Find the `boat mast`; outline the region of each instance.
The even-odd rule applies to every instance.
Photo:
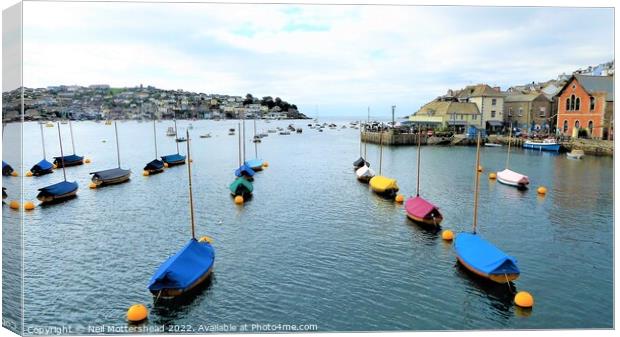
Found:
[[[257,159],[258,158],[257,151],[256,133],[256,118],[255,116],[253,121],[254,123],[254,137],[253,142],[254,140],[255,154],[255,159]]]
[[[179,148],[178,135],[176,119],[176,113],[174,113],[174,117],[173,115],[175,130],[174,128],[175,134],[175,139],[177,150],[177,154],[181,153],[180,152]]]
[[[73,133],[71,120],[69,118],[69,123],[71,138],[73,154],[75,155],[76,154],[74,142],[74,138]]]
[[[155,159],[159,158],[158,157],[157,141],[156,134],[157,134],[156,129],[156,122],[154,112],[153,115],[153,123],[154,141],[155,155]]]
[[[64,181],[66,181],[66,174],[64,160],[64,156],[62,144],[62,139],[60,129],[60,122],[57,121],[58,132],[59,138],[60,147],[61,155],[61,161],[63,173]]]
[[[114,122],[115,132],[116,143],[117,151],[117,158],[118,168],[120,168],[121,167],[120,156],[119,144],[117,128],[117,123],[116,121]]]
[[[195,228],[194,211],[192,190],[191,169],[190,145],[190,143],[189,130],[186,130],[187,148],[188,169],[189,187],[189,195],[190,209],[191,227],[192,239],[195,239]]]
[[[420,127],[418,123],[418,135],[417,154],[417,179],[416,196],[419,196],[420,176],[420,163],[421,145],[420,147],[421,141],[421,136]]]
[[[473,225],[473,233],[476,234],[477,221],[478,199],[479,186],[480,174],[479,168],[480,164],[480,133],[478,133],[477,142],[476,160],[475,171],[475,177],[476,175],[475,181],[474,202]]]
[[[41,137],[42,141],[43,159],[46,159],[45,140],[44,137],[43,124],[40,124]]]
[[[510,123],[509,137],[508,142],[508,148],[507,155],[506,164],[505,168],[508,169],[510,156],[511,144],[512,127],[512,123]]]
[[[365,141],[364,144],[364,158],[367,158],[367,141]],[[368,125],[370,116],[370,109],[368,105],[368,113],[367,122],[365,126],[364,124],[364,128]],[[360,126],[360,130],[362,130],[361,125]]]
[[[360,157],[364,158],[364,162],[365,161],[365,157],[362,157],[362,131],[360,127],[359,137],[360,136],[359,144],[360,148],[359,146]],[[361,125],[361,121],[359,121],[360,126]]]
[[[242,123],[243,133],[242,138],[243,142],[243,161],[244,163],[246,159],[246,155],[245,134],[245,113],[242,113],[243,118]]]
[[[382,139],[383,131],[381,131],[380,134],[380,156],[379,171],[379,175],[381,175],[382,165],[382,156],[383,150]]]
[[[238,132],[238,145],[239,149],[238,150],[239,162],[239,166],[243,165],[242,164],[241,149],[241,124],[239,121],[237,130]]]

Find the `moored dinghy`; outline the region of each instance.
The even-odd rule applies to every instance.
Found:
[[[369,180],[369,184],[372,190],[376,193],[384,197],[392,199],[394,198],[399,190],[396,179],[391,178],[387,177],[381,175],[382,163],[382,134],[381,132],[380,143],[380,154],[379,175],[373,177]]]
[[[510,126],[508,145],[507,157],[506,162],[506,166],[504,170],[496,173],[497,180],[501,183],[507,185],[516,187],[520,189],[527,189],[529,183],[529,179],[527,176],[513,171],[508,168],[509,166],[510,154],[511,146],[512,124]]]
[[[10,176],[13,174],[14,170],[10,165],[3,160],[2,163],[2,175],[6,176]]]
[[[251,195],[253,191],[253,184],[249,181],[243,177],[239,177],[235,179],[235,180],[229,187],[232,196],[241,196],[245,199]]]
[[[408,218],[416,222],[437,227],[441,224],[443,217],[438,208],[434,205],[421,197],[420,196],[420,174],[421,152],[421,131],[418,126],[417,173],[416,197],[410,198],[405,202],[405,208]]]
[[[111,185],[123,183],[129,181],[131,172],[130,170],[122,169],[121,167],[120,156],[119,143],[118,139],[117,124],[115,120],[114,124],[115,130],[115,134],[117,149],[117,159],[118,167],[106,170],[91,172],[92,176],[91,180],[95,187]]]
[[[191,160],[188,160],[189,192],[190,207],[191,229],[192,236],[188,243],[179,251],[174,255],[167,259],[156,271],[149,281],[148,288],[151,293],[158,298],[174,298],[186,294],[207,280],[212,272],[215,259],[215,251],[210,242],[210,238],[206,237],[196,240],[195,235],[195,228],[191,173]],[[188,158],[191,158],[190,153],[190,140],[189,133],[187,130],[187,150]]]
[[[357,178],[360,182],[367,183],[375,176],[375,172],[369,167],[365,165],[356,170],[356,174]]]
[[[73,154],[71,155],[58,157],[54,157],[54,164],[57,168],[74,166],[83,165],[84,161],[84,157],[76,155],[74,138],[73,134],[72,125],[70,119],[68,123],[69,125],[71,138]]]
[[[180,154],[179,145],[177,140],[178,134],[177,136],[176,114],[174,117],[174,131],[175,141],[177,149],[177,153],[169,155],[163,156],[161,158],[165,165],[165,166],[170,167],[180,165],[182,165],[186,163],[186,157]]]
[[[257,150],[258,146],[257,143],[259,142],[254,141],[255,153],[255,159],[246,160],[245,159],[244,164],[249,167],[256,172],[264,170],[263,169],[264,162],[263,160],[258,158]],[[255,117],[253,121],[254,125],[254,140],[258,139],[260,143],[260,138],[257,134],[256,127],[256,120]],[[245,140],[245,133],[243,136]]]
[[[155,159],[150,162],[146,164],[143,170],[149,175],[156,174],[163,172],[164,168],[164,162],[160,160],[157,159],[158,157],[156,130],[156,122],[154,117],[153,119],[154,142],[155,158]]]
[[[39,189],[39,193],[36,198],[44,204],[52,203],[57,202],[71,198],[76,196],[78,188],[77,182],[67,182],[66,177],[65,165],[62,165],[63,175],[64,180],[61,182]],[[60,130],[60,124],[57,122],[61,155],[61,161],[64,156],[63,152],[62,141]]]
[[[474,205],[473,224],[473,233],[461,233],[456,236],[454,246],[459,263],[471,272],[483,278],[499,283],[507,283],[516,280],[520,274],[516,259],[508,255],[493,245],[476,234],[478,201],[478,195],[480,179],[480,170],[478,170],[480,163],[480,135],[478,135],[475,174]]]
[[[41,176],[46,174],[53,173],[53,168],[54,170],[53,164],[46,160],[45,142],[44,139],[43,124],[40,124],[40,128],[42,141],[43,159],[32,167],[29,171],[35,176]]]

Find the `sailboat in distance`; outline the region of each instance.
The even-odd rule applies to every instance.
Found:
[[[149,175],[156,174],[160,173],[164,171],[164,162],[158,159],[157,141],[156,122],[153,113],[153,124],[154,144],[155,158],[151,162],[147,163],[143,170],[145,175]]]
[[[117,154],[117,160],[118,166],[115,168],[99,171],[91,172],[92,176],[91,181],[92,181],[91,188],[95,187],[111,185],[123,183],[129,181],[131,172],[131,170],[121,169],[120,152],[119,142],[118,138],[117,123],[118,122],[114,121],[115,136],[116,140]]]
[[[496,173],[497,180],[501,183],[507,185],[516,187],[523,190],[528,188],[529,182],[529,178],[525,175],[516,172],[509,169],[509,165],[511,146],[512,124],[510,126],[507,155],[505,170]]]
[[[163,156],[161,158],[164,163],[165,167],[170,167],[180,165],[182,165],[186,163],[186,158],[185,156],[180,154],[178,138],[178,132],[177,128],[176,115],[174,117],[174,134],[177,151],[177,152],[178,153],[169,155]]]

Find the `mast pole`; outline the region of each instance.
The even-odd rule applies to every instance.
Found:
[[[365,141],[364,144],[364,158],[367,158],[367,141]],[[368,125],[369,121],[370,113],[370,109],[368,105],[368,113],[367,122],[364,126],[364,128]],[[361,124],[360,126],[360,130],[362,130]]]
[[[362,157],[362,131],[360,127],[359,137],[360,135],[359,147],[360,157]],[[364,158],[363,156],[364,160],[365,162],[366,160],[365,156]],[[359,121],[360,126],[361,125],[361,121]]]
[[[46,158],[45,141],[43,128],[43,124],[40,124],[41,137],[42,141],[43,159],[47,159]]]
[[[66,174],[64,160],[64,156],[62,144],[62,139],[60,129],[60,122],[57,121],[57,125],[59,138],[60,147],[61,155],[61,161],[63,173],[64,181],[66,181]]]
[[[254,117],[254,139],[253,139],[255,150],[255,159],[258,159],[257,150],[256,133],[256,117]]]
[[[73,133],[71,120],[69,118],[69,123],[71,138],[73,154],[75,155],[76,154],[74,142],[74,138]]]
[[[383,148],[382,141],[383,129],[380,133],[380,156],[379,171],[379,175],[381,175],[382,163],[382,158]]]
[[[509,136],[508,143],[508,148],[507,155],[506,164],[505,168],[508,169],[510,156],[511,144],[512,126],[512,121],[510,124]]]
[[[243,161],[244,163],[246,159],[246,155],[245,134],[245,113],[243,112],[242,114],[243,118],[242,122],[243,134],[242,138],[243,142]]]
[[[155,159],[159,158],[158,157],[157,140],[156,133],[157,135],[156,128],[156,122],[154,114],[153,115],[153,123],[154,141],[155,155]]]
[[[473,233],[475,234],[476,233],[477,221],[478,201],[479,187],[480,173],[478,169],[480,164],[480,133],[478,133],[477,142],[476,160],[475,173],[476,176],[475,181],[474,202],[473,225]]]
[[[118,136],[117,126],[117,122],[115,120],[114,125],[115,129],[115,133],[117,152],[117,158],[118,168],[122,167],[121,166],[120,157],[120,152]]]
[[[239,159],[239,166],[243,165],[242,164],[241,149],[241,124],[239,121],[237,130],[238,132],[238,145],[239,149],[238,153]]]
[[[416,192],[416,196],[419,196],[420,176],[420,167],[421,143],[421,136],[420,127],[418,123],[418,130],[417,159],[417,179]]]
[[[188,171],[189,189],[190,216],[191,220],[191,227],[192,239],[195,239],[195,226],[194,211],[193,200],[191,172],[191,166],[190,147],[190,143],[189,130],[186,130],[187,146]]]
[[[177,150],[177,154],[181,153],[180,152],[179,147],[178,137],[178,133],[176,119],[176,112],[174,115],[175,134],[175,139]]]

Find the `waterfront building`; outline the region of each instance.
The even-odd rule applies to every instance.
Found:
[[[476,85],[468,86],[458,92],[456,96],[460,102],[470,102],[476,104],[481,114],[478,127],[486,129],[490,133],[498,132],[503,128],[504,118],[503,119],[504,103],[504,95],[499,87],[491,87],[486,84],[478,84]]]
[[[504,99],[504,120],[507,126],[511,124],[516,127],[526,130],[533,131],[543,130],[544,131],[550,131],[554,123],[551,122],[552,118],[551,103],[552,101],[541,92],[533,91],[526,93],[511,93],[506,95]]]
[[[460,102],[453,98],[441,97],[426,104],[408,118],[410,122],[423,128],[442,129],[448,129],[453,128],[456,132],[461,133],[465,131],[469,125],[480,125],[481,114],[476,104],[471,102]]]
[[[589,137],[600,139],[610,139],[613,133],[613,111],[614,93],[613,76],[601,76],[573,75],[566,83],[558,93],[558,108],[557,112],[558,132],[565,136],[578,137],[581,130],[587,133]]]

